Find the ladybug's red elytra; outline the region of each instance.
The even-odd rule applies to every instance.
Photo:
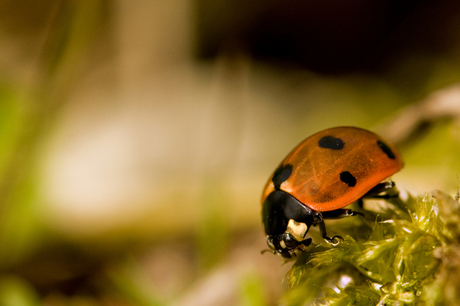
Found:
[[[262,197],[262,219],[267,239],[267,244],[272,250],[286,258],[294,258],[296,249],[310,245],[312,238],[304,239],[311,226],[319,225],[322,236],[326,241],[335,244],[339,242],[340,236],[328,237],[326,231],[324,219],[340,218],[359,214],[349,209],[342,208],[364,197],[375,196],[394,187],[394,183],[390,181],[381,182],[402,169],[404,163],[400,154],[396,149],[379,136],[369,131],[354,127],[335,127],[317,133],[306,139],[293,149],[272,174],[265,186]]]

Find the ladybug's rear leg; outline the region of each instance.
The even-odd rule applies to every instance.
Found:
[[[395,187],[395,183],[392,181],[387,181],[378,184],[365,194],[363,197],[368,198],[386,198],[397,197],[399,194],[398,190]]]
[[[358,200],[358,206],[363,209],[363,200],[364,198],[375,199],[387,199],[397,197],[399,196],[399,192],[396,187],[394,182],[392,181],[387,181],[378,184],[366,193],[363,197]]]

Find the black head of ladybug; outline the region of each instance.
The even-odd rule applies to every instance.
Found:
[[[302,245],[307,246],[311,244],[312,239],[310,238],[304,240],[298,241],[292,234],[288,233],[284,233],[279,235],[267,235],[267,243],[270,248],[274,253],[282,256],[289,259],[297,256],[296,255],[295,250]]]
[[[271,250],[280,255],[286,258],[291,258],[295,256],[295,250],[302,246],[309,246],[312,238],[304,239],[311,225],[315,223],[315,212],[310,209],[301,203],[290,194],[280,190],[276,190],[269,195],[265,200],[262,211],[262,217],[267,238],[267,243]]]

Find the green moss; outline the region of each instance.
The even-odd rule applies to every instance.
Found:
[[[285,305],[447,305],[454,305],[460,295],[460,285],[455,280],[460,272],[460,255],[458,243],[460,236],[460,210],[458,201],[440,191],[435,191],[431,194],[419,199],[411,197],[404,201],[396,198],[374,210],[366,210],[364,218],[349,218],[354,221],[340,221],[329,227],[330,231],[337,231],[344,237],[344,241],[335,247],[323,242],[313,246],[300,254],[286,276],[289,289],[282,300]]]

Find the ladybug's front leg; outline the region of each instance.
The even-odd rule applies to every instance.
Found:
[[[320,220],[322,221],[318,223],[320,228],[320,231],[322,235],[323,239],[324,239],[329,243],[334,244],[332,245],[337,245],[339,242],[344,240],[341,236],[337,235],[332,237],[332,238],[327,236],[326,228],[325,224],[323,220]]]
[[[332,245],[337,245],[339,242],[344,240],[341,236],[337,235],[332,237],[332,238],[327,236],[326,227],[324,221],[324,219],[335,219],[359,215],[363,216],[363,214],[358,212],[356,212],[350,209],[339,209],[335,210],[321,213],[321,217],[320,220],[318,220],[317,224],[319,224],[320,230],[321,233],[323,238],[329,243],[334,244]]]

